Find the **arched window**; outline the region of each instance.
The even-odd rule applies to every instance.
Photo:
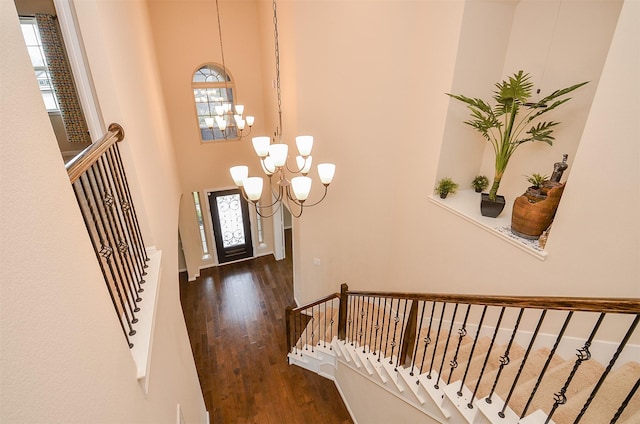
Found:
[[[192,85],[201,140],[208,141],[238,138],[236,124],[234,118],[234,84],[228,73],[220,66],[213,64],[206,64],[198,69],[193,76]]]

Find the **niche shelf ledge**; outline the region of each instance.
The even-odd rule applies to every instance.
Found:
[[[498,218],[491,218],[482,216],[480,212],[480,194],[471,189],[458,191],[456,194],[450,195],[445,199],[442,199],[437,196],[429,195],[429,200],[436,205],[466,220],[527,253],[542,261],[546,258],[547,252],[540,248],[537,240],[528,240],[517,236],[510,231],[511,219],[511,213],[513,204],[513,200],[507,199],[504,210]]]

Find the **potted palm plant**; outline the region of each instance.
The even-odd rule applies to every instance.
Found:
[[[539,141],[551,145],[554,139],[552,133],[558,122],[552,121],[539,121],[540,117],[571,99],[565,95],[588,83],[583,82],[553,92],[537,101],[531,101],[533,85],[529,74],[521,70],[507,79],[495,84],[493,99],[496,103],[492,105],[479,98],[471,98],[464,95],[445,93],[449,96],[466,104],[471,112],[471,118],[464,123],[474,128],[492,145],[495,155],[495,172],[490,192],[482,194],[481,212],[485,216],[497,217],[504,207],[504,197],[497,194],[502,178],[510,159],[520,145],[529,142]]]

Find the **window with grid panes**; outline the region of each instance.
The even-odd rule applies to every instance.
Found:
[[[217,140],[237,139],[237,127],[233,117],[234,103],[234,84],[229,74],[220,66],[213,64],[207,64],[197,69],[193,76],[192,85],[201,140],[205,142]]]

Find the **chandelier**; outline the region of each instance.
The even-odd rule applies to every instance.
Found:
[[[324,192],[321,198],[312,204],[305,203],[311,190],[312,180],[308,175],[312,165],[312,158],[313,136],[307,135],[295,137],[296,145],[299,154],[296,158],[295,167],[290,168],[288,162],[288,145],[282,141],[282,121],[280,67],[277,10],[276,0],[273,0],[273,13],[275,48],[276,83],[279,124],[276,128],[274,140],[274,144],[269,136],[252,137],[252,141],[255,152],[259,158],[262,169],[268,178],[268,184],[274,199],[271,204],[260,204],[264,182],[263,177],[248,177],[248,167],[244,165],[234,166],[230,168],[231,175],[236,185],[241,189],[246,200],[251,202],[254,206],[257,214],[262,217],[271,217],[278,211],[282,203],[286,204],[292,216],[297,218],[301,216],[304,208],[314,206],[323,201],[327,194],[328,188],[333,179],[335,172],[335,165],[330,163],[321,163],[317,165],[318,176],[324,187]],[[271,212],[265,212],[271,208]]]
[[[254,121],[254,116],[243,116],[244,112],[244,105],[240,104],[233,105],[233,98],[228,87],[229,78],[225,62],[219,6],[218,0],[216,0],[216,7],[218,30],[223,71],[224,87],[224,94],[211,99],[208,89],[206,93],[209,109],[209,116],[204,118],[205,123],[211,132],[213,140],[215,139],[214,132],[216,127],[219,129],[225,139],[232,138],[242,139],[250,134]],[[220,103],[211,109],[211,102]],[[246,133],[243,132],[248,125],[249,131]]]

